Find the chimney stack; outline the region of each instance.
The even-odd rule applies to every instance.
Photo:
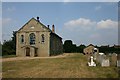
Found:
[[[47,25],[49,29],[49,27],[51,25]]]
[[[37,17],[37,21],[40,22],[39,19],[39,17]]]
[[[53,23],[52,28],[52,32],[55,33],[55,28]]]

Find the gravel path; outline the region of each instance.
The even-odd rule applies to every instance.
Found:
[[[63,54],[61,55],[56,56],[44,57],[19,57],[7,58],[0,58],[0,62],[13,61],[20,60],[24,60],[35,59],[48,58],[61,58],[67,56],[69,54]]]

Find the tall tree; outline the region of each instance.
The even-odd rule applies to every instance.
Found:
[[[12,39],[13,43],[13,49],[16,50],[16,35],[17,31],[13,31],[13,35]]]
[[[16,31],[13,31],[13,35],[12,40],[10,40],[6,41],[6,39],[3,43],[2,48],[2,56],[7,55],[16,54]]]
[[[67,40],[64,42],[63,49],[64,47],[64,52],[68,53],[72,52],[72,41],[71,40]]]

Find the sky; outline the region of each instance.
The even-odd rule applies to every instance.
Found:
[[[118,2],[120,0],[18,0],[20,1],[16,0],[0,0],[3,2]]]
[[[27,22],[32,18],[34,17],[35,19],[38,15],[40,18],[40,22],[42,22],[45,26],[50,25],[50,29],[53,23],[55,26],[55,32],[60,36],[63,38],[63,44],[65,40],[72,40],[74,44],[78,45],[83,44],[87,45],[91,44],[98,45],[111,45],[118,44],[118,6],[117,2],[2,2],[2,41],[11,39],[13,30],[14,31],[16,31],[19,29]]]

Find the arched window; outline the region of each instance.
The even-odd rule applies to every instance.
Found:
[[[33,33],[31,33],[29,37],[30,39],[30,45],[35,44],[35,34]]]
[[[41,39],[41,41],[42,42],[43,44],[45,40],[44,35],[43,33],[41,36],[42,41]]]
[[[21,43],[24,43],[24,35],[21,35]]]

